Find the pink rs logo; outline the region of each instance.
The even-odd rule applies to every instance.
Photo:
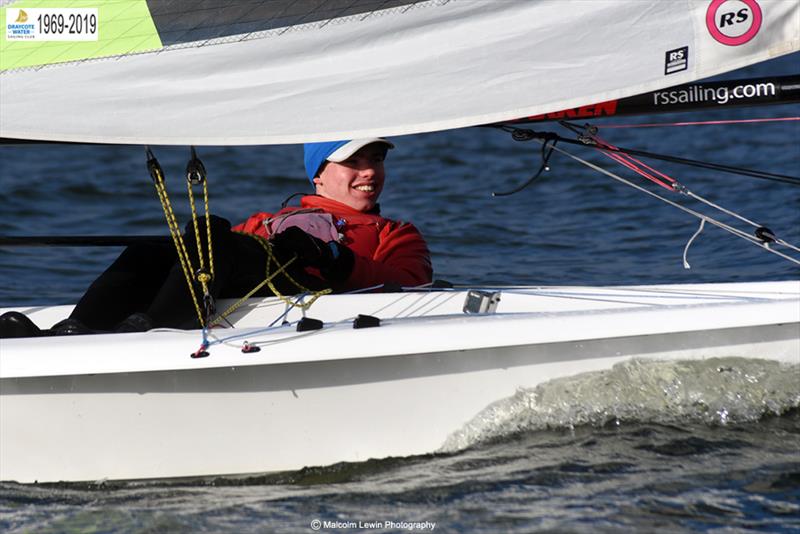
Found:
[[[762,14],[761,9],[756,0],[712,0],[707,10],[706,17],[706,26],[711,35],[716,41],[729,46],[738,46],[748,42],[756,36],[760,29],[762,22]]]

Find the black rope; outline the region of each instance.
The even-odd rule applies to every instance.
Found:
[[[557,134],[541,133],[522,129],[512,128],[510,131],[515,141],[526,141],[535,138],[544,137],[544,142],[541,148],[541,156],[542,162],[539,169],[532,177],[522,184],[512,190],[504,192],[492,192],[492,197],[509,196],[518,192],[529,186],[541,178],[544,171],[550,171],[549,160],[558,141]]]
[[[296,192],[291,195],[287,198],[281,203],[280,208],[282,209],[286,208],[289,204],[295,197],[308,195],[307,194],[309,193]]]
[[[666,161],[696,167],[710,169],[722,172],[755,178],[790,184],[800,186],[800,177],[773,173],[751,169],[695,160],[673,156],[658,154],[640,150],[620,147],[612,148],[600,146],[593,147],[607,152],[616,152]]]

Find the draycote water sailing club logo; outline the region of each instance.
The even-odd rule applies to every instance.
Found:
[[[756,0],[712,0],[706,12],[706,26],[711,35],[716,41],[729,46],[738,46],[748,42],[754,38],[759,31],[762,23],[762,14],[760,6]]]
[[[9,21],[6,26],[6,35],[7,39],[33,39],[34,37],[35,27],[33,23],[28,21],[29,17],[26,11],[19,9],[15,17],[11,16],[11,10],[7,11],[7,15]]]
[[[10,41],[30,40],[37,41],[97,41],[99,32],[98,8],[6,8],[5,40]]]

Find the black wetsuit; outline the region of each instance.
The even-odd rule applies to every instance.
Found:
[[[195,306],[192,302],[183,271],[173,244],[138,244],[130,246],[93,282],[77,304],[70,317],[79,321],[90,329],[102,331],[113,330],[119,323],[135,313],[144,313],[151,318],[154,326],[180,328],[198,328],[199,324]],[[251,236],[232,232],[230,222],[211,215],[212,244],[215,276],[209,285],[209,292],[213,298],[238,298],[245,295],[265,279],[268,255],[263,246]],[[289,270],[292,277],[309,289],[321,289],[325,284],[320,280],[310,276],[299,266]],[[194,268],[198,267],[197,248],[193,226],[187,225],[184,241]],[[274,285],[282,294],[297,294],[298,287],[279,274],[274,280]],[[201,243],[206,249],[205,220],[200,219]],[[289,259],[279,249],[272,249],[279,262],[284,263]],[[265,284],[255,295],[262,296],[273,294]],[[195,283],[195,293],[200,300],[203,294],[199,283]],[[273,263],[272,272],[278,267]]]

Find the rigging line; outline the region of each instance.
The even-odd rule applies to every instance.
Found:
[[[699,195],[698,195],[687,189],[684,194],[710,206],[729,215],[757,228],[761,228],[764,226],[750,220],[711,201]],[[800,248],[779,238],[775,237],[775,242],[800,253]]]
[[[770,230],[744,217],[737,213],[727,209],[693,192],[676,180],[633,157],[625,154],[610,154],[604,151],[605,155],[625,166],[644,177],[660,185],[673,192],[679,192],[737,219],[757,228],[756,236],[763,239],[763,235],[759,235],[759,232],[768,234],[770,240],[796,251],[800,252],[799,248],[779,238]],[[604,146],[617,148],[595,134],[589,134],[591,139]],[[670,182],[669,186],[640,168],[637,164],[658,175]],[[699,231],[695,234],[687,245],[686,249],[702,230],[702,223]],[[684,257],[684,265],[688,264]]]
[[[798,185],[800,185],[800,178],[792,176],[743,168],[673,156],[658,154],[641,150],[618,147],[611,148],[598,146],[591,141],[591,137],[584,134],[582,130],[588,130],[590,134],[596,133],[597,128],[588,125],[583,126],[561,121],[560,124],[578,135],[578,140],[566,138],[557,134],[537,132],[507,126],[500,128],[507,132],[528,131],[528,139],[544,136],[556,136],[559,141],[580,146],[590,146],[598,150],[618,152],[692,166],[711,169],[734,174]]]
[[[222,344],[228,344],[225,342],[267,333],[274,330],[279,330],[290,324],[289,322],[277,325],[275,324],[287,317],[291,310],[298,306],[302,306],[301,298],[309,295],[307,292],[297,296],[296,300],[289,306],[267,326],[256,330],[242,333],[234,333],[226,337],[221,338],[212,333],[208,336],[214,339],[209,345]],[[228,321],[232,329],[237,329],[237,328]]]
[[[762,240],[752,236],[736,228],[718,221],[703,214],[687,208],[676,203],[672,202],[665,198],[655,194],[630,182],[625,180],[620,177],[620,180],[629,185],[654,196],[672,205],[690,213],[717,226],[757,244],[761,244]],[[732,214],[734,213],[720,207],[721,211]],[[713,205],[712,207],[716,207],[713,203],[709,202],[706,204]],[[702,200],[696,196],[696,200]],[[690,191],[686,190],[687,194]]]
[[[671,191],[679,190],[680,185],[677,180],[652,167],[638,159],[626,153],[611,154],[607,152],[602,152],[607,156],[619,162],[645,177],[658,184],[663,186]],[[613,149],[617,148],[595,134],[590,134],[590,138],[601,145]],[[664,184],[661,179],[665,180],[669,184]],[[651,175],[650,173],[656,174],[659,178]]]
[[[800,185],[800,178],[792,176],[731,166],[672,156],[657,154],[645,151],[620,147],[610,148],[606,147],[589,145],[599,150],[605,151],[618,152],[637,156],[650,158],[697,167],[704,168],[735,174],[792,184],[793,185]],[[585,145],[582,141],[567,140],[570,144]]]
[[[647,179],[670,191],[676,191],[676,181],[670,177],[646,165],[640,161],[631,157],[627,157],[623,154],[614,154],[607,152],[603,152],[604,155],[626,167]],[[666,179],[669,183],[663,181],[640,167],[640,165]]]
[[[621,156],[604,152],[604,154],[634,171],[671,191],[681,193],[728,215],[757,228],[756,237],[763,238],[758,232],[766,232],[771,240],[795,251],[800,252],[799,248],[779,238],[770,230],[748,219],[737,213],[727,209],[693,192],[672,178],[656,170],[637,159],[626,155]],[[669,186],[665,185],[659,180],[640,168],[636,165],[629,162],[631,161],[640,164],[647,169],[652,171],[668,180],[672,184]],[[606,146],[614,147],[602,139],[597,136],[592,136],[593,139]],[[699,231],[695,234],[687,245],[686,249],[702,230],[702,223]],[[688,264],[684,257],[684,265]]]
[[[794,258],[773,249],[758,239],[744,232],[682,205],[663,197],[627,180],[616,174],[581,158],[561,148],[553,146],[553,149],[586,166],[638,190],[663,201],[670,205],[716,226],[733,234],[743,238],[752,243],[770,252],[799,265],[800,261]]]
[[[588,128],[590,132],[596,131],[596,127],[581,126],[562,121],[560,123],[578,135],[578,140],[568,138],[549,132],[538,132],[533,130],[518,128],[510,125],[492,126],[520,137],[520,139],[529,139],[554,138],[561,142],[581,146],[589,146],[598,150],[623,153],[681,164],[709,169],[756,178],[780,182],[800,186],[800,177],[785,175],[707,162],[674,156],[658,154],[640,150],[620,147],[608,148],[596,146],[582,131]]]
[[[697,195],[671,177],[653,168],[641,161],[623,152],[612,153],[604,150],[603,154],[640,175],[671,191],[685,194],[711,207],[738,218],[757,227],[754,237],[742,231],[699,213],[688,210],[705,221],[706,220],[738,236],[746,239],[786,259],[794,260],[790,257],[775,251],[768,246],[771,241],[793,250],[800,252],[800,248],[776,237],[772,231]],[[617,148],[607,143],[596,135],[596,128],[588,126],[582,127],[562,121],[561,124],[580,136],[582,146]],[[551,133],[541,134],[531,130],[502,125],[496,128],[512,133],[514,139],[522,141],[535,139],[541,143],[543,151],[549,141],[561,137]],[[647,172],[642,167],[650,171],[668,181],[669,185]],[[653,195],[677,207],[684,208],[657,195]],[[516,192],[530,184],[533,180],[529,181],[511,193]],[[687,250],[692,241],[700,234],[699,230],[687,245]],[[584,129],[589,130],[589,135],[580,132]],[[684,257],[684,265],[688,265],[685,259],[686,251]],[[641,189],[651,195],[647,190]],[[634,185],[626,181],[630,185]]]
[[[708,121],[692,121],[668,123],[639,123],[625,124],[603,125],[602,129],[642,128],[666,127],[709,125],[743,124],[754,123],[779,122],[790,121],[800,121],[800,117],[782,117],[778,118],[739,119]]]
[[[532,177],[522,184],[512,190],[504,192],[492,192],[492,197],[505,196],[509,196],[518,192],[524,189],[542,177],[542,172],[550,170],[549,161],[553,151],[552,147],[557,143],[557,140],[553,141],[549,151],[548,148],[548,139],[542,145],[541,156],[542,162],[539,169]]]
[[[679,192],[683,194],[722,212],[756,228],[756,235],[758,236],[760,232],[766,232],[772,241],[800,253],[800,248],[774,235],[772,231],[757,223],[737,213],[727,209],[709,200],[704,197],[693,192],[687,188],[682,187]]]
[[[687,258],[689,249],[695,240],[702,232],[704,228],[705,224],[705,220],[701,218],[699,226],[695,233],[691,237],[684,247],[683,258],[683,265],[686,270],[691,268]]]
[[[701,196],[696,194],[688,190],[684,192],[688,196],[706,204],[725,213],[742,221],[752,226],[756,227],[760,227],[760,225],[736,213],[716,204],[713,202]]]

